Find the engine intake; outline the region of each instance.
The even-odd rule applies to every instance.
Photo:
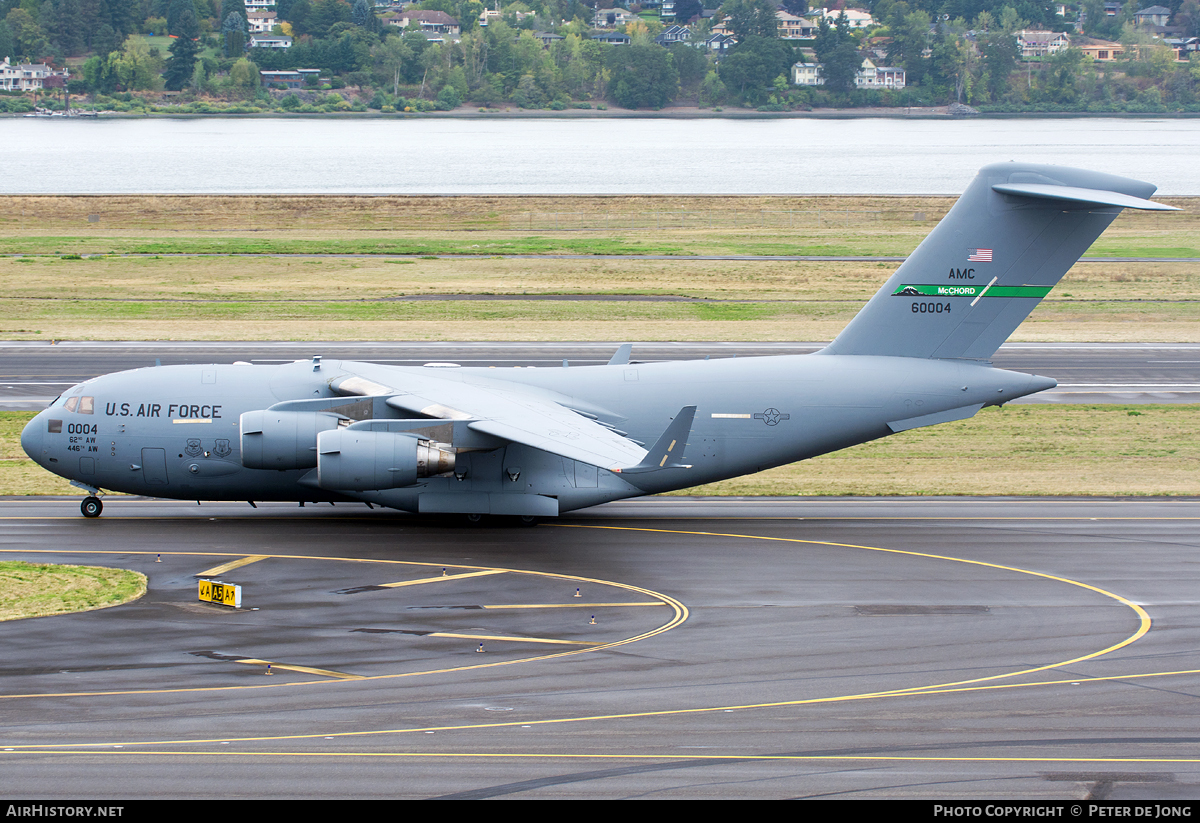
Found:
[[[339,415],[323,412],[301,412],[258,410],[244,413],[239,418],[242,466],[257,469],[299,469],[317,467],[317,439],[321,432],[338,428],[340,419]]]

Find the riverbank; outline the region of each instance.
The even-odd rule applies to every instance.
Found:
[[[151,111],[95,111],[95,116],[110,119],[144,119],[213,117],[239,119],[255,118],[357,120],[448,119],[452,120],[501,119],[542,119],[565,120],[615,119],[698,120],[839,120],[872,119],[927,120],[999,119],[1143,119],[1148,117],[1185,120],[1200,118],[1200,111],[1132,111],[1128,112],[1026,111],[994,112],[975,110],[968,112],[952,111],[953,106],[826,108],[791,111],[764,111],[731,107],[705,108],[690,106],[669,106],[657,110],[645,109],[631,110],[614,107],[569,108],[557,111],[548,109],[523,109],[511,106],[486,108],[464,105],[448,111],[402,112],[361,111],[295,112],[262,108],[236,103],[223,104],[212,101],[201,108],[189,108],[190,104],[167,106]],[[0,113],[0,119],[34,117],[30,113]],[[38,114],[38,119],[52,119]]]

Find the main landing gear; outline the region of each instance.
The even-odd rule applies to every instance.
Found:
[[[80,506],[83,516],[89,518],[94,518],[99,517],[103,509],[103,505],[100,499],[95,496],[89,496],[82,501]]]
[[[538,525],[541,518],[534,516],[511,516],[485,515],[477,513],[470,513],[465,515],[465,521],[472,526],[487,525],[489,521],[497,525],[515,525],[523,527],[532,527]]]

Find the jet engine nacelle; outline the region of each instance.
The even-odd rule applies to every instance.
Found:
[[[383,432],[355,429],[339,429],[318,434],[317,458],[318,486],[331,490],[372,490],[402,487],[413,484],[417,479],[452,471],[455,464],[455,453],[415,434]]]
[[[241,460],[244,467],[258,469],[299,469],[317,467],[317,439],[320,432],[338,428],[339,415],[321,412],[302,412],[257,410],[243,413],[240,417]]]

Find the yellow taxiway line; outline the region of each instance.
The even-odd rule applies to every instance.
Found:
[[[233,570],[239,568],[267,559],[268,555],[251,555],[216,566],[207,570],[195,573],[193,576],[198,577],[211,577],[220,575]]]
[[[508,570],[498,569],[489,569],[487,570],[461,573],[389,583],[379,584],[379,588],[395,588],[418,585],[477,577],[504,574]]]
[[[235,659],[233,662],[252,665],[270,666],[272,670],[285,670],[333,678],[341,680],[362,680],[364,676],[330,670],[310,667],[286,664],[254,658]]]

